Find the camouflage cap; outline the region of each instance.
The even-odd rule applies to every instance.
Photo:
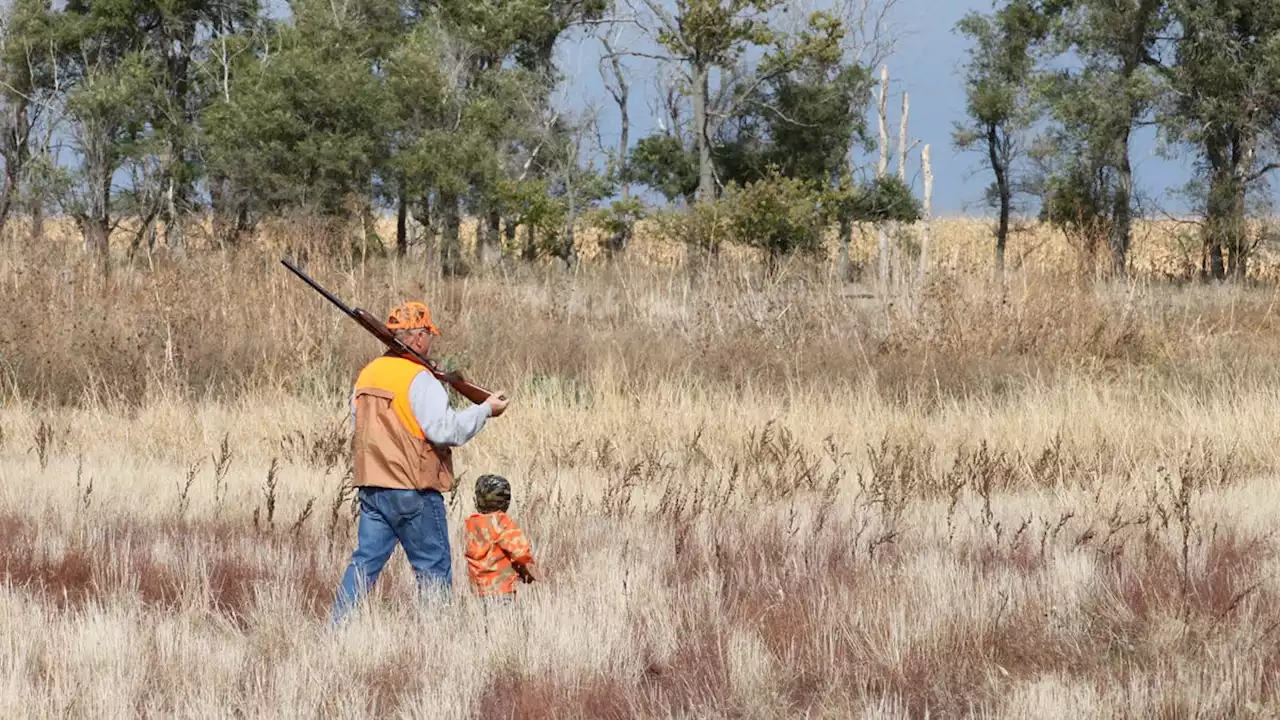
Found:
[[[478,512],[484,513],[507,510],[510,504],[511,496],[511,490],[510,485],[506,479],[500,476],[486,473],[477,479],[475,487],[475,505]]]

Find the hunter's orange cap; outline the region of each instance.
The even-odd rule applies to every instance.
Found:
[[[407,302],[391,310],[386,324],[389,330],[402,330],[425,329],[431,334],[439,336],[441,331],[433,324],[429,309],[423,302]]]

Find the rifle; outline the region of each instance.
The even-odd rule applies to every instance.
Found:
[[[492,393],[488,390],[466,380],[456,371],[444,372],[432,361],[410,348],[379,320],[366,310],[359,308],[351,308],[286,259],[281,259],[282,264],[293,273],[372,334],[398,355],[409,357],[418,362],[442,382],[450,385],[461,395],[476,404],[483,403]]]

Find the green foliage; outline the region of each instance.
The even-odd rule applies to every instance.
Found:
[[[212,175],[228,178],[266,211],[278,212],[287,207],[303,207],[331,216],[345,213],[348,195],[366,190],[374,171],[386,154],[387,122],[394,116],[386,85],[372,72],[377,35],[355,23],[340,23],[330,15],[295,4],[297,26],[281,28],[268,63],[245,53],[229,98],[218,99],[205,113],[203,143],[207,164]]]
[[[592,224],[609,234],[630,233],[638,222],[645,217],[646,211],[644,203],[638,198],[632,197],[626,200],[615,200],[606,208],[600,208],[591,214]]]
[[[766,22],[765,14],[782,4],[782,0],[676,0],[674,22],[664,24],[658,35],[658,41],[673,54],[709,66],[732,67],[740,60],[749,45],[768,45],[776,35]]]
[[[1158,113],[1162,134],[1173,152],[1195,152],[1199,166],[1196,205],[1204,217],[1203,239],[1209,262],[1202,272],[1213,279],[1243,278],[1253,241],[1247,228],[1247,213],[1270,214],[1273,195],[1266,179],[1280,160],[1280,32],[1280,10],[1275,3],[1258,0],[1219,0],[1209,3],[1172,0],[1170,14],[1183,32],[1172,62],[1161,77],[1170,86]]]
[[[815,13],[809,20],[809,26],[792,38],[784,38],[766,58],[759,71],[767,78],[744,106],[744,110],[758,116],[768,144],[763,155],[764,168],[775,165],[783,177],[804,179],[825,186],[835,183],[846,164],[845,160],[855,142],[869,148],[872,142],[867,130],[865,112],[871,99],[871,76],[864,67],[844,62],[841,45],[847,32],[839,20],[825,13]]]
[[[839,188],[829,190],[824,196],[824,202],[831,207],[832,214],[837,218],[842,217],[854,222],[866,222],[877,223],[890,222],[913,223],[922,219],[923,207],[919,199],[915,197],[909,185],[896,176],[887,175],[882,178],[860,186],[853,186],[846,177]]]
[[[730,241],[764,250],[770,270],[775,270],[780,259],[795,252],[816,254],[821,250],[822,236],[830,212],[822,205],[820,193],[810,184],[800,179],[783,177],[776,167],[770,169],[763,178],[740,187],[733,183],[728,186],[720,203],[728,209],[729,221],[727,227]]]
[[[703,253],[714,255],[718,253],[723,243],[731,238],[732,205],[721,198],[714,201],[700,202],[684,210],[662,210],[653,215],[659,234],[670,241],[684,243]]]
[[[986,193],[987,204],[1000,213],[995,234],[996,268],[1002,270],[1015,199],[1027,187],[1017,173],[1021,171],[1027,148],[1025,139],[1037,117],[1039,100],[1033,91],[1036,70],[1033,50],[1049,33],[1049,22],[1031,0],[1010,0],[991,15],[968,13],[957,26],[957,30],[972,41],[965,79],[967,122],[956,124],[952,139],[957,148],[980,153],[993,179]]]
[[[265,214],[316,213],[335,229],[378,203],[399,202],[446,240],[442,256],[457,259],[457,216],[468,213],[535,228],[530,254],[573,255],[573,227],[581,215],[622,246],[645,211],[639,200],[613,198],[618,182],[641,183],[673,202],[707,201],[687,214],[658,214],[668,234],[713,252],[725,239],[762,249],[772,260],[814,249],[826,222],[914,222],[922,211],[909,186],[893,177],[858,186],[848,160],[855,145],[872,148],[866,120],[873,79],[849,54],[851,29],[832,14],[820,11],[783,31],[780,0],[686,0],[652,4],[651,32],[677,76],[675,92],[686,101],[668,134],[646,136],[627,150],[626,173],[601,173],[588,160],[591,125],[552,106],[553,92],[561,81],[553,49],[566,32],[609,15],[607,0],[445,1],[425,4],[378,0],[294,0],[287,23],[269,19],[255,0],[133,0],[126,2],[14,0],[5,8],[6,38],[1,50],[4,168],[22,163],[20,189],[58,196],[64,210],[93,219],[100,238],[124,214],[153,218],[167,194],[178,213],[193,212],[207,197],[216,219],[243,231]],[[1044,218],[1090,249],[1107,240],[1123,266],[1134,202],[1128,138],[1143,124],[1158,124],[1166,149],[1197,155],[1196,207],[1205,215],[1205,245],[1244,261],[1246,214],[1262,211],[1268,175],[1280,164],[1280,6],[1266,0],[1000,0],[989,14],[968,14],[956,28],[974,43],[964,74],[967,117],[952,136],[958,147],[980,152],[996,177],[986,197],[1007,215],[1014,196],[1040,193]],[[37,114],[58,110],[57,140],[68,140],[78,164],[20,155],[37,145],[11,131],[26,108]],[[717,181],[727,190],[713,202]]]
[[[1109,210],[1111,182],[1105,170],[1092,169],[1079,163],[1051,177],[1045,189],[1040,219],[1063,232],[1081,254],[1084,261],[1091,265],[1100,247],[1105,243],[1110,231],[1110,219]]]
[[[990,16],[971,12],[957,24],[957,30],[973,42],[965,78],[967,113],[974,123],[966,137],[982,138],[988,126],[999,125],[1021,130],[1029,126],[1034,117],[1034,99],[1031,94],[1035,66],[1034,45],[1042,41],[1049,31],[1048,19],[1038,12],[1031,0],[1011,0]],[[973,141],[961,142],[957,139],[957,144],[967,148]]]
[[[663,134],[649,136],[639,140],[631,151],[627,171],[626,180],[643,184],[661,193],[669,202],[678,199],[684,199],[691,202],[698,186],[698,161],[695,153],[685,149],[677,138]]]
[[[721,93],[729,98],[719,100],[724,121],[716,121],[710,154],[720,182],[743,185],[766,178],[774,166],[783,177],[803,179],[823,186],[834,185],[844,167],[853,144],[872,145],[864,117],[872,86],[866,69],[844,60],[842,44],[847,29],[831,15],[814,12],[804,28],[792,34],[770,32],[767,37],[771,45],[752,74]],[[632,162],[639,161],[636,179],[662,191],[670,199],[682,196],[691,200],[698,184],[698,158],[695,149],[685,149],[675,138],[661,136],[649,145],[638,145]]]

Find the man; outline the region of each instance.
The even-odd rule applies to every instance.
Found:
[[[447,391],[433,374],[416,361],[389,352],[369,363],[359,374],[352,401],[354,470],[360,508],[357,546],[334,599],[333,618],[336,625],[371,588],[398,543],[403,546],[421,591],[452,587],[450,554],[443,495],[453,487],[452,447],[461,446],[481,431],[489,417],[497,417],[508,406],[503,392],[491,394],[485,402],[457,412],[450,409]],[[411,301],[392,310],[386,324],[409,348],[426,357],[432,337],[440,335],[425,304]]]

